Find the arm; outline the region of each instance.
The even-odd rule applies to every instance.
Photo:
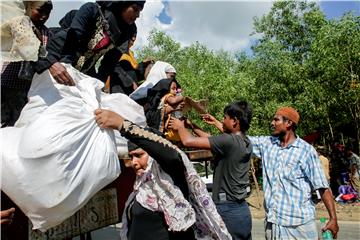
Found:
[[[322,188],[323,189],[319,189],[322,201],[323,201],[327,209],[329,216],[329,220],[326,225],[323,231],[330,230],[335,238],[336,238],[339,228],[337,221],[336,212],[334,203],[333,196],[330,190]]]
[[[180,120],[173,117],[172,116],[169,125],[169,127],[177,131],[180,137],[182,144],[186,147],[190,147],[206,149],[210,149],[210,143],[208,137],[197,137],[192,135],[185,127],[184,122]]]
[[[203,114],[202,117],[203,121],[207,123],[208,124],[212,125],[219,129],[219,131],[223,132],[223,127],[221,122],[211,115],[209,114]]]
[[[181,156],[178,151],[176,146],[167,140],[163,138],[157,134],[150,128],[144,128],[137,126],[137,125],[125,120],[119,115],[111,111],[102,109],[97,109],[95,112],[95,119],[98,125],[102,128],[106,128],[119,129],[122,135],[123,136],[140,147],[144,150],[159,163],[163,170],[172,176],[184,173],[183,172],[178,170],[184,168],[182,163]]]
[[[184,97],[182,96],[170,96],[166,98],[166,102],[171,105],[176,105],[183,101],[184,99]]]
[[[35,71],[41,72],[49,68],[50,73],[58,83],[69,85],[74,85],[73,80],[64,67],[59,63],[62,62],[75,64],[80,56],[79,53],[79,49],[87,48],[87,44],[95,28],[97,13],[97,6],[92,3],[87,3],[80,7],[80,8],[76,13],[72,21],[70,28],[66,30],[62,30],[53,37],[50,40],[47,47],[48,54],[45,58],[41,59],[42,63],[40,68]]]
[[[200,127],[193,123],[188,119],[187,120],[186,118],[185,123],[186,128],[191,128],[192,130],[197,136],[202,137],[209,137],[212,135],[204,131]]]

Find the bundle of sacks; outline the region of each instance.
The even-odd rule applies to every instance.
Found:
[[[69,65],[64,64],[77,86],[68,86],[57,84],[48,71],[34,77],[28,96],[30,101],[24,108],[19,119],[14,127],[2,128],[0,133],[2,145],[1,158],[1,179],[2,189],[20,208],[31,221],[34,229],[44,231],[59,224],[80,209],[93,195],[118,177],[121,171],[118,156],[127,155],[127,141],[121,137],[118,131],[100,129],[95,121],[94,112],[97,108],[111,109],[131,121],[145,127],[146,120],[142,108],[127,96],[122,94],[107,94],[100,92],[104,84],[100,81],[83,74]]]

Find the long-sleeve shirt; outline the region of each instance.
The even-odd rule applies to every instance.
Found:
[[[128,25],[119,22],[115,17],[111,10],[105,8],[101,10],[97,3],[86,3],[74,14],[69,27],[59,31],[51,38],[47,47],[48,53],[46,57],[40,59],[39,64],[35,67],[35,71],[40,73],[47,69],[56,62],[70,63],[75,67],[78,63],[80,57],[84,57],[84,63],[79,70],[105,81],[108,75],[112,72],[122,53],[128,51],[128,41],[132,33],[136,28],[136,24]],[[97,31],[102,32],[105,26],[100,25],[107,21],[108,30],[105,32],[108,33],[111,45],[107,44],[100,49],[95,50],[93,47],[98,44],[101,39],[97,39]],[[101,56],[104,56],[98,75],[95,75],[94,65]]]
[[[175,185],[179,187],[186,199],[189,193],[188,187],[185,178],[185,167],[182,162],[181,156],[174,145],[157,134],[159,132],[150,128],[142,128],[128,121],[124,121],[123,127],[120,131],[123,136],[144,150],[157,162],[166,173],[170,175],[173,180]],[[129,239],[133,240],[142,239],[154,240],[161,239],[190,239],[188,240],[194,239],[193,231],[190,227],[187,231],[181,232],[171,232],[167,231],[167,226],[165,222],[163,213],[159,212],[154,212],[144,208],[135,200],[131,210],[132,217],[129,226]]]

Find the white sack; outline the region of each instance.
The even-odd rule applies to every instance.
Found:
[[[1,171],[2,189],[21,209],[30,218],[34,229],[46,230],[59,224],[80,209],[93,195],[118,177],[120,170],[117,148],[115,144],[114,130],[103,130],[98,127],[94,118],[94,110],[100,107],[110,109],[132,121],[143,126],[146,121],[141,107],[125,95],[119,94],[108,95],[100,92],[103,83],[79,72],[70,66],[66,65],[68,71],[75,81],[77,86],[70,87],[58,84],[51,78],[48,71],[34,77],[29,94],[29,102],[24,109],[15,127],[4,128],[0,130],[2,145],[2,167]],[[117,140],[121,154],[127,154],[126,140],[118,134]]]

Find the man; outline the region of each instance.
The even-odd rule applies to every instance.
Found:
[[[253,153],[262,159],[263,173],[263,182],[265,209],[266,213],[265,224],[265,239],[318,239],[318,233],[315,221],[315,207],[311,200],[311,192],[315,190],[319,190],[321,198],[327,208],[330,218],[323,230],[330,230],[335,238],[339,228],[338,227],[333,197],[324,174],[321,164],[315,149],[309,144],[298,137],[295,133],[300,117],[297,111],[290,107],[283,107],[278,109],[271,123],[272,131],[272,136],[249,137],[253,145]]]
[[[347,147],[345,153],[345,155],[349,162],[350,170],[350,181],[352,185],[356,190],[359,194],[360,192],[360,160],[359,156],[354,153],[350,147]]]
[[[325,176],[329,184],[330,184],[330,168],[329,159],[323,155],[324,147],[320,146],[318,146],[317,149],[318,156],[324,171]]]
[[[190,123],[194,132],[198,137],[192,135],[185,127],[184,122],[172,117],[170,123],[170,128],[178,131],[182,144],[186,147],[198,148],[211,150],[215,157],[214,163],[215,167],[214,181],[212,195],[213,201],[215,202],[217,209],[233,239],[251,239],[251,230],[252,226],[250,210],[245,200],[250,190],[249,177],[250,159],[252,151],[252,147],[248,138],[245,134],[249,128],[252,116],[252,110],[246,101],[237,101],[225,107],[224,112],[224,118],[222,124],[212,116],[207,114],[203,116],[204,121],[215,126],[224,133],[216,136],[209,135]]]

